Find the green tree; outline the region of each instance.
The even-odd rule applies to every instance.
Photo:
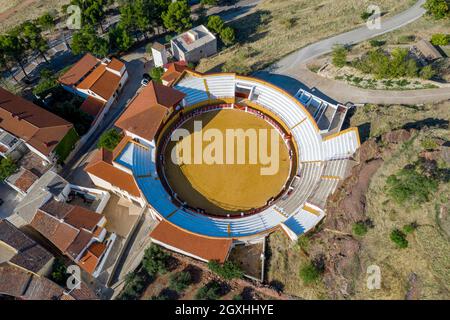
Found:
[[[450,40],[450,35],[444,34],[438,33],[440,34],[433,34],[431,38],[431,43],[436,46],[445,46],[449,44]]]
[[[144,268],[150,276],[154,276],[158,274],[163,274],[167,272],[167,270],[169,255],[163,250],[158,246],[153,244],[145,250],[144,257],[142,263]]]
[[[119,25],[130,33],[134,32],[136,29],[136,21],[134,17],[134,12],[132,4],[126,4],[120,7],[120,20]]]
[[[20,67],[25,76],[28,78],[29,76],[24,67],[23,60],[27,52],[27,49],[22,39],[18,35],[16,32],[11,34],[0,34],[0,51],[2,51],[5,57],[10,61],[15,61]]]
[[[213,32],[217,34],[221,34],[220,33],[224,27],[224,21],[217,15],[212,15],[208,17],[207,26],[208,29]]]
[[[15,162],[9,157],[5,157],[7,158],[2,158],[0,162],[0,180],[2,181],[9,177],[11,175],[17,170],[17,166]]]
[[[427,65],[421,69],[419,74],[421,78],[427,80],[431,79],[436,75],[436,71],[433,67],[432,65]]]
[[[98,142],[97,145],[98,148],[104,148],[110,151],[113,151],[117,145],[118,145],[122,138],[122,136],[116,129],[112,128],[103,133],[100,137]]]
[[[56,258],[52,266],[52,270],[50,276],[51,280],[62,286],[66,286],[66,281],[70,275],[67,273],[67,269],[63,261],[60,258]]]
[[[170,278],[169,284],[169,288],[179,293],[184,291],[191,283],[191,276],[189,272],[177,272],[179,273],[172,274]]]
[[[179,33],[188,29],[192,27],[192,22],[190,8],[186,0],[180,0],[178,1],[172,2],[169,6],[167,11],[162,14],[162,17],[164,25],[168,30],[173,31]]]
[[[53,15],[50,13],[48,12],[37,18],[37,22],[40,27],[45,30],[47,30],[53,28],[55,25],[55,23]]]
[[[217,300],[220,298],[221,286],[217,281],[212,281],[207,284],[199,289],[196,294],[195,297],[196,300]]]
[[[124,288],[118,298],[121,300],[138,300],[142,292],[145,287],[145,280],[140,274],[136,273],[130,273],[126,275]]]
[[[34,22],[27,21],[21,25],[21,37],[23,38],[26,48],[37,51],[44,59],[47,63],[49,62],[45,54],[49,48],[47,41],[43,38],[42,34],[42,30]]]
[[[33,89],[33,93],[36,97],[41,98],[42,98],[50,91],[55,88],[59,86],[59,84],[56,77],[54,73],[47,69],[43,69],[40,73],[40,78],[39,82]]]
[[[150,74],[151,77],[154,82],[161,84],[162,82],[161,78],[164,73],[164,69],[161,67],[155,67],[151,69]]]
[[[427,0],[425,4],[423,6],[427,11],[428,14],[438,20],[440,19],[447,18],[450,16],[450,8],[449,1],[447,0]]]
[[[340,45],[336,45],[333,47],[332,56],[332,62],[336,67],[340,68],[344,67],[347,63],[347,55],[348,51],[344,46]]]
[[[221,277],[228,280],[231,279],[238,278],[242,278],[243,276],[243,272],[238,265],[237,265],[231,261],[227,261],[221,265],[218,261],[212,260],[208,262],[208,267],[211,271],[215,273]]]
[[[401,231],[399,229],[395,229],[391,232],[390,237],[391,241],[393,241],[397,246],[398,247],[403,249],[408,247],[408,240],[406,239],[406,235]]]
[[[84,25],[88,24],[89,26],[94,27],[100,25],[102,32],[104,32],[103,25],[103,21],[106,15],[105,10],[106,12],[106,8],[107,0],[72,0],[70,4],[77,5],[81,10],[81,14],[82,22]]]
[[[222,29],[220,33],[220,37],[223,43],[227,46],[228,46],[234,43],[235,41],[235,32],[233,28],[229,27],[226,27]]]
[[[109,50],[109,44],[107,40],[103,38],[98,36],[92,26],[87,25],[79,31],[74,34],[72,38],[72,42],[71,46],[73,54],[77,54],[89,52],[99,57],[104,57],[108,54]]]
[[[129,32],[120,24],[116,25],[118,26],[112,27],[109,31],[109,39],[112,50],[119,51],[126,51],[133,45],[133,41],[131,36]]]
[[[319,279],[321,274],[319,270],[311,263],[310,262],[305,264],[304,264],[300,267],[299,274],[300,277],[305,285],[308,285],[314,283]]]

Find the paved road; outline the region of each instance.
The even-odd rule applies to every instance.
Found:
[[[339,44],[345,45],[359,43],[402,27],[420,18],[426,11],[421,7],[427,0],[419,0],[416,4],[405,11],[395,16],[388,19],[382,19],[381,29],[371,30],[365,26],[359,28],[312,44],[287,56],[270,68],[271,73],[272,72],[283,74],[295,69],[299,64],[307,62],[312,59],[327,53],[331,52],[334,45]]]
[[[424,14],[425,10],[421,7],[425,0],[419,0],[416,4],[407,10],[393,17],[382,21],[382,28],[378,30],[369,30],[366,26],[312,44],[297,51],[287,56],[266,70],[255,73],[256,76],[284,88],[292,94],[296,93],[299,88],[314,91],[316,95],[326,99],[345,103],[349,102],[357,104],[373,103],[378,104],[417,104],[438,102],[450,99],[450,89],[446,88],[402,91],[372,90],[358,88],[340,81],[324,78],[308,70],[306,63],[317,57],[330,52],[335,44],[345,45],[358,43],[402,27],[418,19]]]

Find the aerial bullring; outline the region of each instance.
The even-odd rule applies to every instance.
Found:
[[[165,114],[157,130],[150,139],[145,139],[134,133],[128,117],[126,126],[118,120],[118,126],[123,128],[130,138],[116,155],[114,161],[132,174],[143,197],[156,217],[186,231],[203,236],[234,239],[260,237],[280,227],[293,239],[312,228],[325,216],[324,208],[326,200],[345,176],[349,160],[359,145],[359,134],[354,128],[326,135],[318,126],[312,110],[314,102],[303,103],[279,88],[254,78],[240,76],[233,74],[201,74],[186,70],[168,89],[177,93],[167,94],[180,102]],[[244,128],[274,129],[278,134],[279,169],[276,175],[260,176],[261,163],[240,165],[236,164],[173,164],[170,158],[170,152],[177,145],[171,138],[176,129],[183,128],[194,134],[193,123],[200,120],[207,127],[223,130],[230,128]],[[142,112],[139,120],[149,124],[150,120]]]

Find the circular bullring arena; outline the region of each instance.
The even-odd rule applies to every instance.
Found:
[[[280,196],[293,176],[296,166],[294,148],[280,124],[272,118],[260,111],[247,107],[236,105],[224,104],[222,105],[211,105],[197,108],[182,116],[181,120],[165,130],[164,142],[159,150],[161,162],[158,166],[167,183],[166,188],[182,203],[188,207],[208,215],[224,217],[232,217],[259,212]],[[177,141],[173,141],[174,132],[180,129],[188,130],[189,136]],[[223,137],[218,146],[221,150],[214,150],[210,153],[204,154],[214,139],[219,139]],[[260,156],[260,152],[269,157],[273,163],[271,174],[262,174],[264,168],[268,166],[268,160]],[[184,162],[179,150],[184,145],[189,156]],[[207,134],[215,131],[219,133],[218,137],[205,139]],[[200,148],[195,148],[196,134],[202,139]],[[194,152],[201,152],[201,159],[195,163]],[[173,151],[178,155],[176,162],[172,158]],[[232,140],[226,138],[228,133],[233,133]],[[201,127],[201,131],[195,130],[195,124]],[[210,155],[214,156],[210,162],[206,157]],[[259,135],[266,135],[265,142]],[[242,160],[238,160],[240,151]],[[190,141],[185,145],[186,138]],[[270,139],[276,139],[275,143]]]
[[[334,116],[346,108],[329,107],[306,93],[299,100],[279,88],[255,78],[244,77],[229,73],[207,74],[185,71],[177,81],[171,85],[173,95],[182,93],[184,97],[175,110],[168,112],[154,142],[137,139],[123,150],[123,164],[129,168],[152,213],[155,217],[190,233],[213,238],[254,239],[281,228],[293,239],[315,227],[325,215],[324,210],[328,196],[334,191],[347,172],[349,161],[359,145],[358,131],[353,128],[342,131],[337,130],[331,134],[319,127],[318,123],[332,127]],[[187,158],[188,150],[208,150],[215,138],[226,134],[227,129],[256,130],[270,130],[275,133],[272,139],[263,140],[267,149],[266,155],[275,153],[278,164],[275,174],[262,174],[262,170],[269,168],[266,161],[249,161],[254,152],[251,147],[245,147],[240,161],[236,151],[232,162],[207,162],[200,151],[200,162],[195,161],[196,151]],[[214,156],[218,150],[228,155],[231,149],[216,145]],[[322,115],[331,115],[330,121],[324,122]],[[215,134],[206,135],[211,128]],[[195,124],[201,122],[201,131]],[[278,144],[272,145],[275,140]]]

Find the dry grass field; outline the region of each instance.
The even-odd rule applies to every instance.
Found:
[[[258,160],[256,164],[249,164],[249,158],[248,139],[246,139],[245,164],[218,164],[184,164],[179,166],[170,161],[170,155],[175,142],[170,143],[166,149],[166,175],[174,191],[191,206],[202,208],[208,212],[215,214],[231,214],[264,206],[270,198],[278,195],[289,176],[290,168],[290,161],[287,147],[278,134],[278,149],[274,154],[279,161],[279,171],[273,175],[261,175],[261,168],[268,167]],[[227,129],[257,129],[268,129],[272,128],[267,122],[251,114],[235,110],[222,110],[207,113],[189,120],[182,126],[192,133],[194,129],[194,121],[203,121],[203,130],[217,129],[224,134]],[[267,141],[268,155],[272,155],[271,144],[271,139],[269,134]],[[235,140],[235,160],[237,160],[238,152],[237,148],[238,144]],[[223,142],[223,154],[226,155],[226,143]],[[203,150],[211,143],[203,142]],[[192,143],[192,156],[194,148]],[[183,143],[179,142],[178,146]]]
[[[361,14],[365,11],[369,4],[378,4],[387,17],[403,10],[412,4],[414,0],[337,0],[265,0],[253,12],[246,16],[231,23],[236,30],[238,44],[224,50],[220,54],[202,61],[197,68],[201,72],[212,70],[220,70],[225,63],[234,59],[245,60],[242,63],[253,71],[264,68],[288,54],[311,43],[354,28],[362,24]]]
[[[0,0],[0,32],[4,32],[26,20],[34,19],[49,11],[59,11],[63,5],[69,3],[71,0]]]

